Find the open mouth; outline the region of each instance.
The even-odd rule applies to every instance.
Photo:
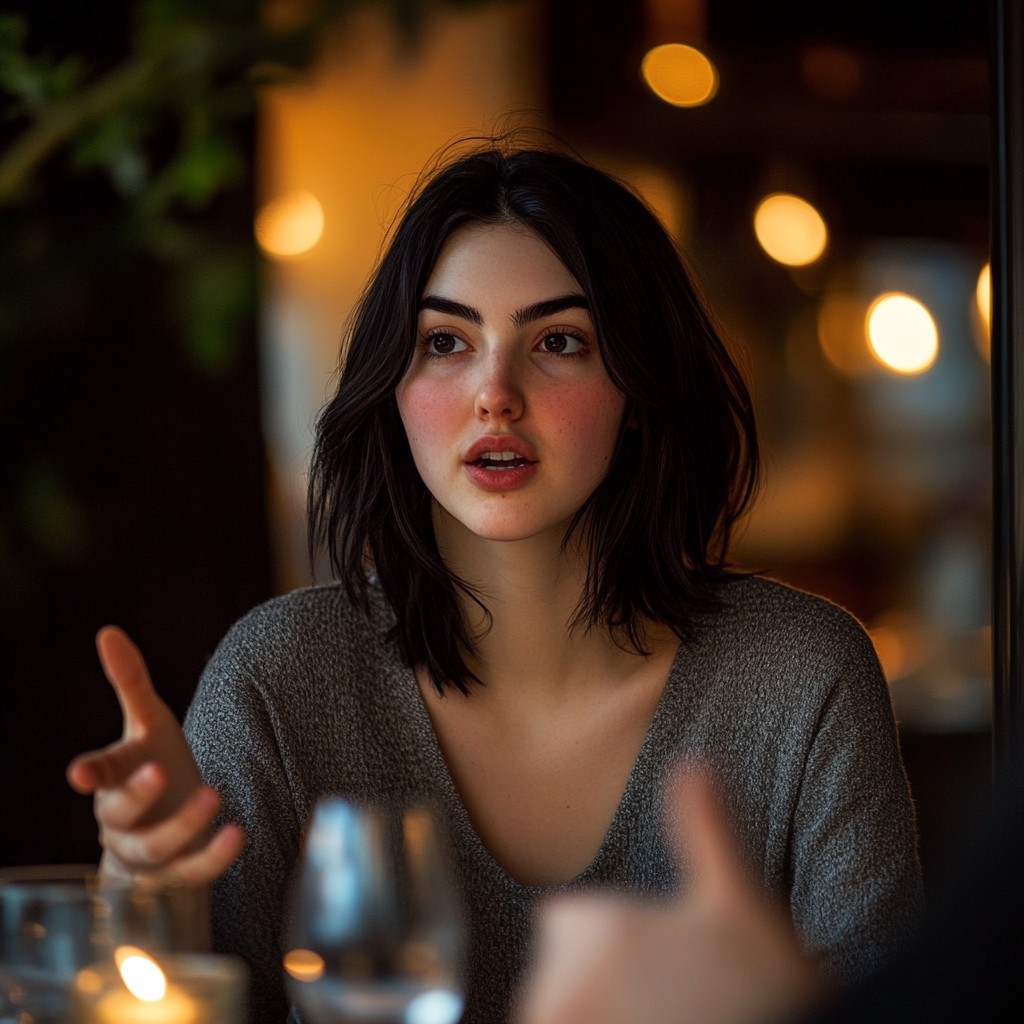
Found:
[[[486,452],[469,464],[491,471],[497,471],[514,469],[531,464],[529,460],[511,451],[503,451],[501,452]]]

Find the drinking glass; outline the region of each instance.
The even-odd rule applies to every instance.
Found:
[[[240,1024],[245,1017],[246,970],[239,958],[208,954],[208,893],[206,887],[192,887],[150,877],[137,877],[131,880],[106,880],[97,895],[97,928],[108,936],[106,956],[77,972],[72,1001],[72,1020],[77,1024]]]
[[[300,869],[294,884],[284,960],[290,994],[303,1018],[311,1024],[362,1022],[373,1024],[453,1024],[461,1016],[464,999],[462,976],[463,934],[461,914],[439,847],[436,819],[423,807],[368,807],[332,797],[318,803],[307,837]]]
[[[0,1021],[12,1020],[25,1024],[63,1024],[70,1012],[72,987],[79,969],[100,959],[109,950],[103,928],[97,927],[96,868],[91,866],[65,865],[0,870]]]

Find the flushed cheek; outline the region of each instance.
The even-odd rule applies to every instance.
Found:
[[[581,468],[586,467],[592,475],[602,476],[611,458],[625,406],[625,399],[610,383],[601,381],[560,388],[539,400],[537,411],[552,441]]]
[[[427,380],[413,380],[401,386],[396,396],[400,413],[410,444],[415,463],[421,475],[428,484],[444,471],[444,465],[452,461],[452,453],[457,447],[465,417],[464,404],[458,400],[449,384],[442,386]]]

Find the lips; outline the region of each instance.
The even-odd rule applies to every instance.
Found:
[[[465,463],[473,463],[490,456],[492,461],[512,461],[519,459],[534,463],[538,461],[536,454],[530,445],[517,435],[506,434],[504,435],[484,435],[478,438],[471,444],[464,457]]]
[[[501,491],[513,489],[525,483],[535,474],[538,460],[532,446],[516,435],[484,435],[471,444],[465,455],[464,461],[467,474],[474,484],[486,491]]]

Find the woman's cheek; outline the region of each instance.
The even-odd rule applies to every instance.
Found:
[[[608,381],[582,383],[553,392],[545,403],[547,408],[544,418],[550,425],[555,440],[583,466],[587,466],[592,473],[604,474],[613,452],[625,406],[625,397]]]
[[[459,403],[450,385],[424,379],[409,381],[397,395],[399,410],[417,467],[424,478],[432,476],[451,459],[453,445],[457,448],[462,420]]]

